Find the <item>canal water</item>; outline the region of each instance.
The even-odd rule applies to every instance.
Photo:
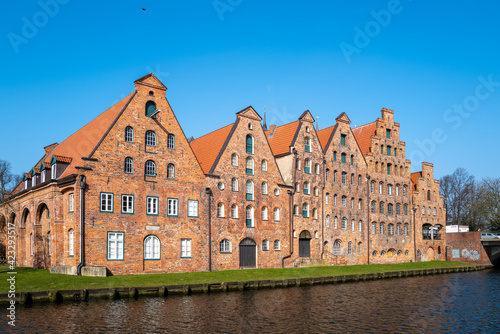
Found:
[[[36,306],[18,309],[15,330],[24,333],[96,333],[100,332],[119,333],[292,333],[500,333],[500,270],[487,270],[483,271],[330,285],[224,293],[206,294],[160,298],[141,298],[137,300],[97,301]],[[1,310],[0,332],[13,330],[7,323],[5,311]]]

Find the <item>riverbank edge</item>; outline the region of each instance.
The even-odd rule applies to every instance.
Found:
[[[158,297],[204,293],[226,292],[275,288],[282,288],[317,285],[322,284],[334,284],[366,281],[370,280],[399,278],[473,271],[479,271],[493,268],[493,265],[470,265],[469,266],[442,268],[405,270],[390,272],[386,272],[320,277],[299,278],[278,280],[262,280],[238,282],[229,282],[179,285],[169,285],[153,287],[129,287],[107,288],[41,291],[16,293],[14,300],[9,293],[0,294],[0,305],[12,304],[13,299],[17,305],[29,306],[35,303],[55,303],[97,300],[113,300],[125,298],[132,298],[136,299],[143,296]]]

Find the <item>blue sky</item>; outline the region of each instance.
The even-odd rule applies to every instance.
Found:
[[[500,120],[500,58],[498,13],[500,4],[493,1],[474,2],[470,1],[438,2],[432,1],[260,1],[238,0],[176,1],[107,1],[43,0],[4,3],[1,14],[0,37],[0,83],[2,144],[0,148],[0,159],[10,161],[15,173],[27,172],[43,153],[43,146],[63,140],[134,89],[133,81],[152,71],[168,87],[167,97],[187,136],[197,137],[233,122],[237,111],[251,104],[262,116],[265,105],[268,112],[268,123],[283,124],[297,119],[308,108],[319,121],[320,129],[332,125],[340,112],[346,112],[354,127],[376,120],[382,107],[394,109],[396,121],[401,124],[401,140],[406,142],[407,158],[413,160],[412,171],[418,171],[422,160],[434,163],[436,179],[462,166],[478,178],[499,176],[498,124]]]

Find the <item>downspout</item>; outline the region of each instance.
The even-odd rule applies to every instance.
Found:
[[[370,213],[371,209],[370,192],[370,175],[367,175],[367,225],[367,264],[370,264],[370,238],[371,226]]]
[[[290,220],[290,229],[289,233],[290,243],[290,254],[282,258],[282,265],[283,269],[285,266],[284,264],[286,259],[290,258],[293,254],[294,250],[293,233],[294,214],[293,213],[293,196],[295,193],[295,189],[296,167],[296,157],[298,153],[296,149],[294,147],[292,150],[293,157],[293,161],[292,163],[293,173],[292,184],[293,190],[291,191],[287,191],[287,193],[290,197],[290,206],[289,210]]]
[[[208,265],[209,271],[212,271],[212,247],[211,226],[211,201],[213,194],[210,188],[205,188],[205,192],[208,196]]]
[[[325,216],[324,212],[325,212],[324,208],[325,202],[324,192],[326,184],[326,182],[324,176],[326,164],[326,160],[324,158],[323,160],[323,164],[322,183],[321,187],[322,189],[322,197],[321,201],[322,217],[322,246],[321,259],[323,259],[325,249],[324,242],[325,244],[324,238]]]
[[[81,270],[85,263],[85,249],[84,245],[85,239],[85,198],[86,178],[84,175],[80,175],[80,232],[80,262],[76,269],[76,274],[81,277]]]
[[[413,226],[414,241],[414,254],[415,262],[417,262],[417,257],[416,240],[416,220],[415,222],[416,210],[418,209],[414,208],[413,209],[413,221],[414,227]]]

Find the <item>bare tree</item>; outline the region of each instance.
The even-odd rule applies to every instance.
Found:
[[[0,201],[2,201],[7,193],[8,193],[8,185],[12,182],[13,178],[13,176],[11,172],[11,166],[10,162],[2,160],[0,160]]]
[[[493,230],[500,230],[500,178],[486,178],[483,179],[479,188],[480,190],[480,199],[479,204],[482,215],[484,220],[488,225],[489,228]]]
[[[471,219],[475,214],[473,206],[476,194],[475,191],[475,187],[474,176],[470,175],[464,168],[457,168],[451,175],[447,175],[441,178],[440,183],[440,190],[446,201],[447,214],[450,219],[452,224],[469,225]]]

